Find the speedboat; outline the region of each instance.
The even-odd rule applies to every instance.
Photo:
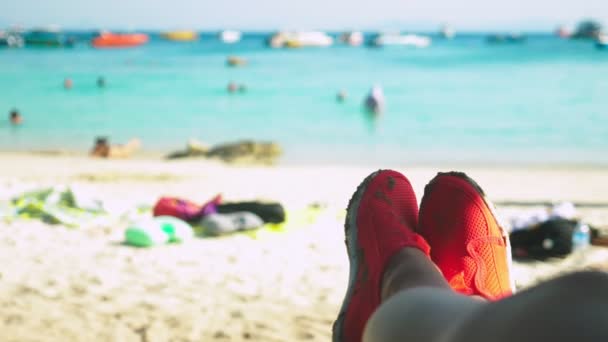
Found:
[[[517,43],[521,43],[525,42],[526,38],[526,36],[519,34],[508,34],[504,35],[500,34],[494,34],[496,35],[491,35],[486,38],[487,43],[494,44],[502,44],[506,43],[508,44]]]
[[[93,39],[91,43],[96,48],[118,48],[133,47],[143,45],[149,41],[148,35],[139,33],[121,34],[107,32],[103,32]]]
[[[267,39],[267,45],[272,48],[280,48],[284,46],[286,38],[287,33],[281,31],[274,34]]]
[[[379,35],[373,39],[372,44],[374,46],[409,46],[419,48],[423,48],[428,47],[431,43],[431,39],[428,37],[419,35],[411,34],[407,34],[403,35],[399,33],[385,33]]]
[[[183,30],[179,30],[177,31],[170,31],[161,33],[161,37],[167,40],[176,41],[193,41],[198,40],[198,35],[195,31]]]
[[[24,39],[26,45],[35,46],[58,47],[65,46],[69,46],[73,44],[73,41],[65,37],[65,36],[58,27],[50,27],[46,28],[35,29],[25,33]]]
[[[350,31],[352,32],[347,32],[342,34],[340,37],[340,41],[345,44],[352,46],[359,46],[363,43],[364,39],[364,37],[362,33],[358,31]]]
[[[222,42],[229,44],[236,43],[240,41],[241,39],[241,32],[232,30],[225,30],[221,32],[220,31],[219,37]]]
[[[566,38],[570,38],[572,34],[571,30],[568,27],[564,26],[559,26],[555,32],[555,35],[559,37],[564,39]]]
[[[0,47],[23,47],[24,43],[24,40],[22,36],[16,32],[6,31],[0,31]]]
[[[327,47],[333,45],[333,38],[325,33],[318,31],[311,31],[301,32],[295,31],[297,32],[279,32],[272,36],[269,41],[269,45],[274,48],[286,47],[290,48],[311,47]]]
[[[440,31],[440,35],[444,38],[446,39],[450,39],[454,38],[455,34],[456,34],[455,30],[451,27],[447,25],[443,25]]]

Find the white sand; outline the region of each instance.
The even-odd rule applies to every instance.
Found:
[[[120,212],[139,204],[153,204],[160,195],[173,195],[201,202],[220,192],[229,200],[267,198],[280,201],[292,210],[314,202],[327,204],[328,208],[316,224],[281,234],[263,234],[257,239],[241,236],[211,239],[199,239],[180,245],[171,245],[145,249],[136,249],[120,245],[123,226],[95,226],[73,229],[20,220],[0,225],[0,341],[170,341],[253,340],[263,341],[330,340],[331,328],[346,286],[347,264],[343,241],[342,223],[338,217],[356,186],[374,167],[343,167],[323,166],[262,168],[246,167],[228,167],[198,160],[168,162],[153,160],[92,160],[80,157],[58,157],[12,154],[0,154],[0,201],[29,187],[69,184],[94,194],[105,202],[112,211]],[[437,171],[455,168],[466,171],[479,182],[493,200],[560,200],[608,202],[608,169],[586,167],[459,167],[447,165],[441,168],[426,166],[397,168],[408,175],[420,196],[424,185]],[[520,288],[561,273],[593,266],[608,269],[608,248],[595,248],[560,261],[545,263],[516,264],[515,277]],[[596,225],[608,226],[608,209],[594,208],[581,210],[582,217]],[[502,213],[511,212],[513,208],[498,208]]]

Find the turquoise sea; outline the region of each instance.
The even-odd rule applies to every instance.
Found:
[[[565,41],[549,35],[532,35],[522,44],[487,44],[483,34],[461,35],[452,40],[435,39],[427,49],[350,47],[338,45],[328,48],[277,50],[264,47],[264,34],[249,33],[239,44],[223,45],[211,34],[203,35],[199,42],[168,42],[154,36],[149,44],[140,48],[117,50],[96,50],[84,43],[65,49],[42,48],[0,49],[0,150],[63,149],[86,152],[97,135],[109,136],[112,142],[123,142],[132,137],[141,137],[145,151],[164,152],[182,148],[190,137],[212,144],[247,138],[279,141],[285,148],[284,163],[358,163],[377,162],[396,163],[453,161],[488,163],[585,163],[608,164],[608,51],[599,51],[590,41]],[[387,101],[386,112],[376,120],[361,111],[361,103],[372,84],[382,85]],[[11,128],[6,119],[11,108],[18,108],[26,120],[21,127]],[[250,61],[245,68],[228,68],[225,61],[228,55],[238,55]],[[242,94],[227,94],[226,87],[230,81],[246,84],[248,90]],[[346,102],[338,103],[335,96],[340,89],[349,93]],[[73,90],[63,90],[63,81],[68,76],[74,81]],[[98,76],[103,76],[108,84],[102,90],[95,85]]]

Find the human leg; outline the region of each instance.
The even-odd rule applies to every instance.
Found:
[[[600,272],[579,272],[557,278],[496,302],[477,301],[472,298],[438,288],[424,287],[412,288],[401,291],[384,302],[369,320],[363,336],[364,342],[407,341],[452,342],[518,341],[525,342],[548,341],[608,341],[608,275]]]
[[[363,340],[369,342],[396,341],[436,341],[440,342],[561,340],[600,341],[608,340],[608,275],[596,272],[582,272],[558,278],[513,296],[508,297],[511,290],[507,260],[504,256],[509,242],[500,238],[504,232],[498,225],[480,187],[465,175],[458,173],[439,174],[427,187],[421,206],[418,232],[430,241],[431,256],[452,286],[461,293],[494,299],[505,298],[495,302],[485,302],[462,295],[438,286],[416,286],[421,283],[416,280],[394,284],[391,298],[385,296],[381,305],[368,321]],[[407,267],[401,267],[406,257],[390,263],[385,272],[383,287],[389,286],[392,269],[401,269],[403,279],[408,277]],[[410,277],[420,279],[420,275],[411,271]]]
[[[346,243],[350,264],[349,283],[342,307],[333,328],[333,338],[335,342],[360,341],[365,324],[370,316],[380,303],[383,295],[389,296],[401,288],[395,284],[408,283],[417,286],[442,286],[447,288],[447,283],[428,259],[429,248],[425,241],[413,231],[418,219],[418,207],[415,195],[407,178],[395,171],[381,170],[370,175],[358,187],[349,203],[345,225]],[[397,271],[391,272],[391,281],[383,281],[384,270],[388,267]],[[406,268],[417,276],[406,277]],[[411,253],[411,258],[405,257]]]

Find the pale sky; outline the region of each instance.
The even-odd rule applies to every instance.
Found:
[[[261,30],[284,29],[371,29],[435,30],[441,23],[448,23],[458,30],[519,30],[548,31],[561,24],[572,25],[584,18],[595,18],[608,26],[608,0],[416,0],[214,0],[6,0],[1,0],[0,26],[14,25],[33,26],[59,25],[65,28],[149,29],[173,29],[177,28],[210,29],[232,28]]]

